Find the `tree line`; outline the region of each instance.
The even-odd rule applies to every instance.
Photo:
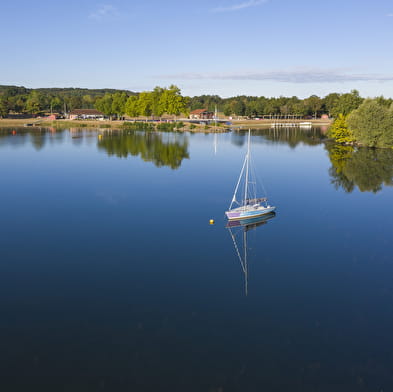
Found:
[[[271,116],[291,118],[295,116],[301,118],[309,116],[317,118],[323,114],[327,114],[331,117],[336,117],[340,114],[347,115],[353,110],[358,108],[364,100],[356,90],[344,94],[332,93],[322,98],[315,95],[302,99],[295,96],[291,97],[239,96],[227,98],[222,98],[217,95],[205,95],[190,97],[182,96],[180,89],[173,85],[169,87],[156,87],[151,91],[136,93],[128,90],[64,88],[30,89],[14,86],[0,86],[0,116],[5,117],[11,114],[22,114],[41,115],[46,113],[55,112],[61,113],[75,109],[88,109],[95,108],[108,116],[116,116],[120,117],[126,114],[132,117],[143,116],[160,116],[164,113],[176,115],[185,114],[195,109],[206,109],[213,112],[217,110],[227,116],[238,116],[252,118],[267,116]]]
[[[288,117],[292,116],[301,117],[311,116],[317,118],[323,114],[327,114],[331,117],[336,117],[340,113],[348,113],[359,106],[362,103],[363,99],[357,90],[353,90],[349,93],[340,94],[338,93],[332,93],[322,98],[315,95],[302,99],[295,96],[289,97],[274,97],[238,96],[223,99],[216,95],[205,95],[194,97],[190,99],[190,109],[206,108],[212,111],[217,107],[226,115],[245,116],[251,118],[266,116]]]
[[[62,113],[76,109],[93,109],[98,99],[108,94],[124,93],[128,96],[137,94],[127,90],[105,89],[60,88],[47,88],[29,89],[24,87],[12,86],[0,86],[0,117],[6,117],[13,114],[21,114],[40,115],[53,112]]]
[[[145,91],[138,94],[129,96],[125,93],[117,92],[113,94],[107,93],[96,101],[95,108],[103,113],[107,116],[111,117],[115,115],[119,118],[125,115],[132,117],[145,116],[145,117],[154,116],[160,117],[165,113],[176,116],[183,114],[187,114],[189,98],[182,96],[179,88],[172,84],[169,88],[156,86],[153,91]]]

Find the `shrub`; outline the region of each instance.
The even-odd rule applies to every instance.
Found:
[[[329,130],[328,135],[329,137],[333,138],[336,142],[344,144],[352,144],[355,140],[354,136],[352,132],[348,127],[346,116],[342,114],[340,114],[336,120],[333,123]]]

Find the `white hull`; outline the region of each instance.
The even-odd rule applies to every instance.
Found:
[[[271,212],[275,211],[276,207],[274,206],[260,206],[260,205],[255,207],[253,206],[240,207],[226,211],[226,215],[229,220],[232,220],[247,219],[260,216],[271,213]]]

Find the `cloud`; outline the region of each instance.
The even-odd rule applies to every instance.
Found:
[[[389,17],[393,17],[393,13],[390,13],[386,15]]]
[[[266,2],[268,0],[250,0],[245,2],[236,4],[230,6],[213,8],[210,12],[228,12],[241,10],[247,8],[254,7]]]
[[[101,5],[94,11],[89,14],[89,18],[97,21],[101,21],[110,19],[117,18],[120,14],[117,9],[117,8],[112,5],[108,4],[105,4]]]
[[[339,82],[362,81],[393,81],[393,75],[363,74],[355,74],[346,72],[342,70],[332,69],[323,70],[313,69],[298,69],[296,70],[260,71],[248,72],[218,73],[188,73],[166,76],[169,78],[175,79],[196,80],[201,80],[205,79],[214,80],[237,80],[272,81],[303,84],[308,83],[330,83]]]

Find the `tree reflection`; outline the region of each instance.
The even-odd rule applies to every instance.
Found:
[[[336,188],[343,188],[346,192],[350,193],[357,187],[362,192],[370,192],[377,193],[382,189],[383,185],[388,186],[393,186],[393,149],[365,148],[367,147],[357,148],[328,143],[326,146],[332,166],[328,171]]]
[[[161,134],[149,132],[144,133],[129,131],[126,132],[105,134],[98,142],[98,148],[106,151],[109,155],[113,155],[124,158],[130,155],[135,156],[140,156],[144,161],[153,162],[157,167],[168,166],[173,169],[177,169],[181,166],[182,160],[189,157],[187,140],[183,138],[176,140],[176,137],[173,141],[163,142]]]
[[[282,127],[278,128],[269,128],[255,129],[251,132],[253,136],[262,136],[266,140],[289,145],[292,149],[301,143],[307,145],[318,145],[325,137],[325,130],[320,127],[315,127],[308,129],[302,129],[298,127]],[[244,144],[246,131],[240,131],[232,136],[232,143],[240,146]],[[254,142],[257,142],[256,138]]]

